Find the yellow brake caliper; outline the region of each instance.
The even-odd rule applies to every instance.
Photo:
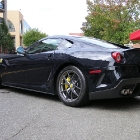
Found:
[[[67,79],[67,82],[70,82],[71,79],[69,78],[71,77],[67,77],[66,81]],[[65,84],[65,89],[68,89],[69,85],[67,84]]]

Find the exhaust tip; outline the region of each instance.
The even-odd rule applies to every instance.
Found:
[[[130,89],[128,94],[132,94],[134,92]]]
[[[131,89],[122,89],[121,92],[122,95],[131,95],[133,92],[133,90]]]
[[[124,88],[121,92],[122,95],[127,95],[127,92]]]

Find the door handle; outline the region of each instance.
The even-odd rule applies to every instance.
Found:
[[[49,54],[48,57],[51,57],[53,55]]]
[[[49,56],[48,54],[46,58],[49,60],[52,56],[52,54],[49,54]]]

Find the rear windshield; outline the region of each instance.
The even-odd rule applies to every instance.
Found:
[[[96,45],[107,48],[116,48],[120,47],[120,46],[115,45],[105,41],[93,38],[85,37],[80,37],[77,39],[82,40],[86,42],[92,43],[92,44]],[[124,47],[124,46],[123,45],[123,47]]]

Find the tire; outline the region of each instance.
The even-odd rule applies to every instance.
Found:
[[[88,100],[87,83],[84,75],[80,69],[74,66],[68,66],[61,70],[61,71],[58,76],[57,81],[56,87],[57,91],[57,93],[60,99],[65,105],[73,107],[84,105],[88,102],[89,98]]]
[[[0,77],[0,88],[2,89],[3,88],[2,83],[2,79]]]

